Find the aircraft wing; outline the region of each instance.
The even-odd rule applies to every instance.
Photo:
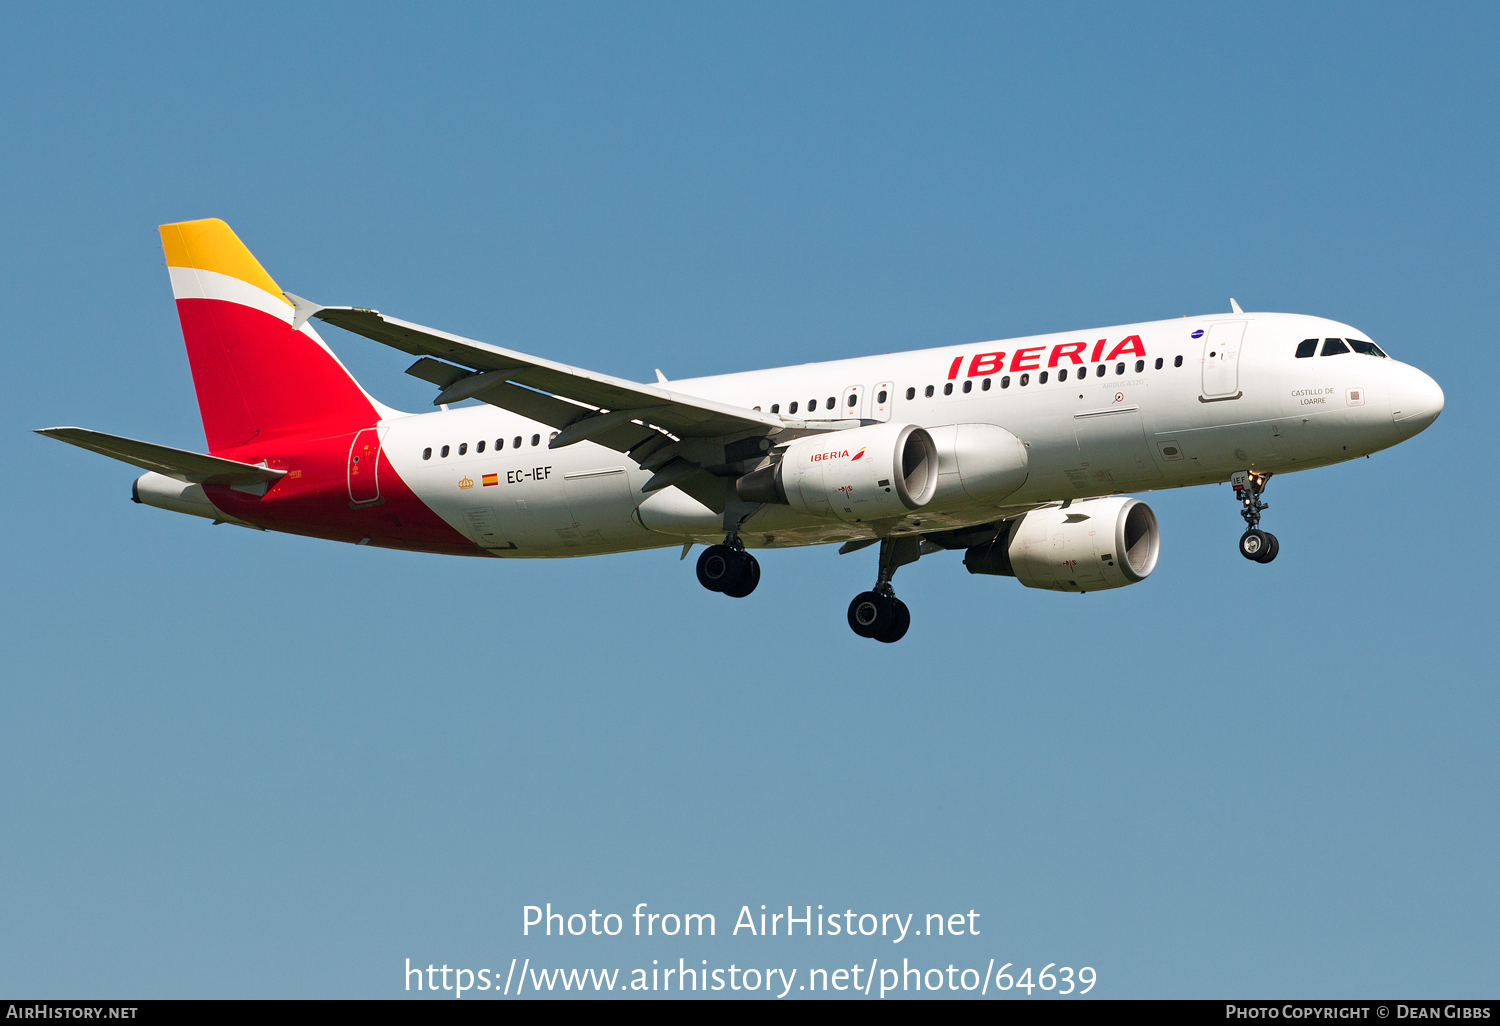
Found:
[[[739,438],[777,433],[793,424],[778,416],[676,392],[656,384],[637,383],[491,345],[391,317],[372,310],[349,307],[319,307],[289,296],[308,315],[422,358],[408,372],[438,385],[442,390],[433,405],[475,398],[557,427],[561,432],[553,448],[586,438],[626,452],[660,429],[680,439]]]
[[[179,480],[202,484],[240,484],[257,482],[272,483],[284,475],[286,471],[253,465],[76,427],[57,427],[45,429],[35,429],[37,433]]]

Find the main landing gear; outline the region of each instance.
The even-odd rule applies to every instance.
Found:
[[[704,588],[736,598],[746,597],[754,591],[760,580],[759,562],[745,548],[739,537],[740,526],[759,508],[759,504],[739,499],[733,479],[725,479],[726,495],[723,516],[724,543],[710,546],[700,555],[696,567],[698,581]]]
[[[1275,559],[1279,551],[1279,543],[1274,534],[1258,529],[1261,513],[1270,507],[1259,499],[1271,475],[1263,472],[1249,472],[1234,475],[1231,480],[1237,496],[1242,504],[1241,514],[1248,528],[1239,541],[1239,552],[1247,559],[1261,563],[1268,563]]]
[[[724,544],[718,544],[708,547],[699,557],[696,568],[698,581],[707,589],[736,598],[746,597],[754,591],[760,581],[760,569],[758,561],[743,546],[737,536],[730,536]]]
[[[852,600],[848,609],[848,624],[857,635],[886,643],[894,643],[904,637],[910,627],[911,617],[908,607],[896,597],[890,581],[898,567],[917,560],[920,554],[920,540],[915,537],[881,539],[877,582],[872,590],[859,594]]]

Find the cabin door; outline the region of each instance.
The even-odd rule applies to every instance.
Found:
[[[1202,367],[1202,397],[1206,400],[1238,399],[1241,394],[1238,383],[1238,367],[1247,321],[1217,323],[1211,326],[1204,339]]]
[[[376,502],[380,499],[378,476],[380,457],[380,441],[378,429],[368,428],[357,433],[351,445],[348,462],[348,489],[352,505],[361,505]]]

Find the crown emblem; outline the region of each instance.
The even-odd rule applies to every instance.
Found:
[[[458,483],[458,487],[461,489],[470,489],[474,487],[474,481],[465,475]]]

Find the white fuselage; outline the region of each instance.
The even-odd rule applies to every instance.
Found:
[[[928,506],[891,521],[849,523],[806,517],[785,506],[764,505],[743,525],[742,537],[751,548],[803,545],[979,525],[1049,502],[1224,481],[1237,471],[1284,473],[1351,459],[1394,445],[1429,425],[1442,407],[1442,393],[1425,373],[1399,361],[1356,353],[1296,358],[1301,340],[1368,336],[1349,326],[1315,316],[1261,313],[1194,317],[673,381],[673,391],[804,420],[911,423],[929,429],[938,441],[944,475],[955,471],[942,447],[943,426],[968,423],[1000,425],[1023,441],[1027,459],[1025,482],[998,505],[975,504],[959,489],[942,490]],[[518,557],[572,556],[722,539],[721,516],[675,486],[643,495],[652,473],[618,452],[587,442],[549,450],[552,428],[491,406],[481,405],[385,420],[380,424],[382,458],[448,523],[494,555]]]

